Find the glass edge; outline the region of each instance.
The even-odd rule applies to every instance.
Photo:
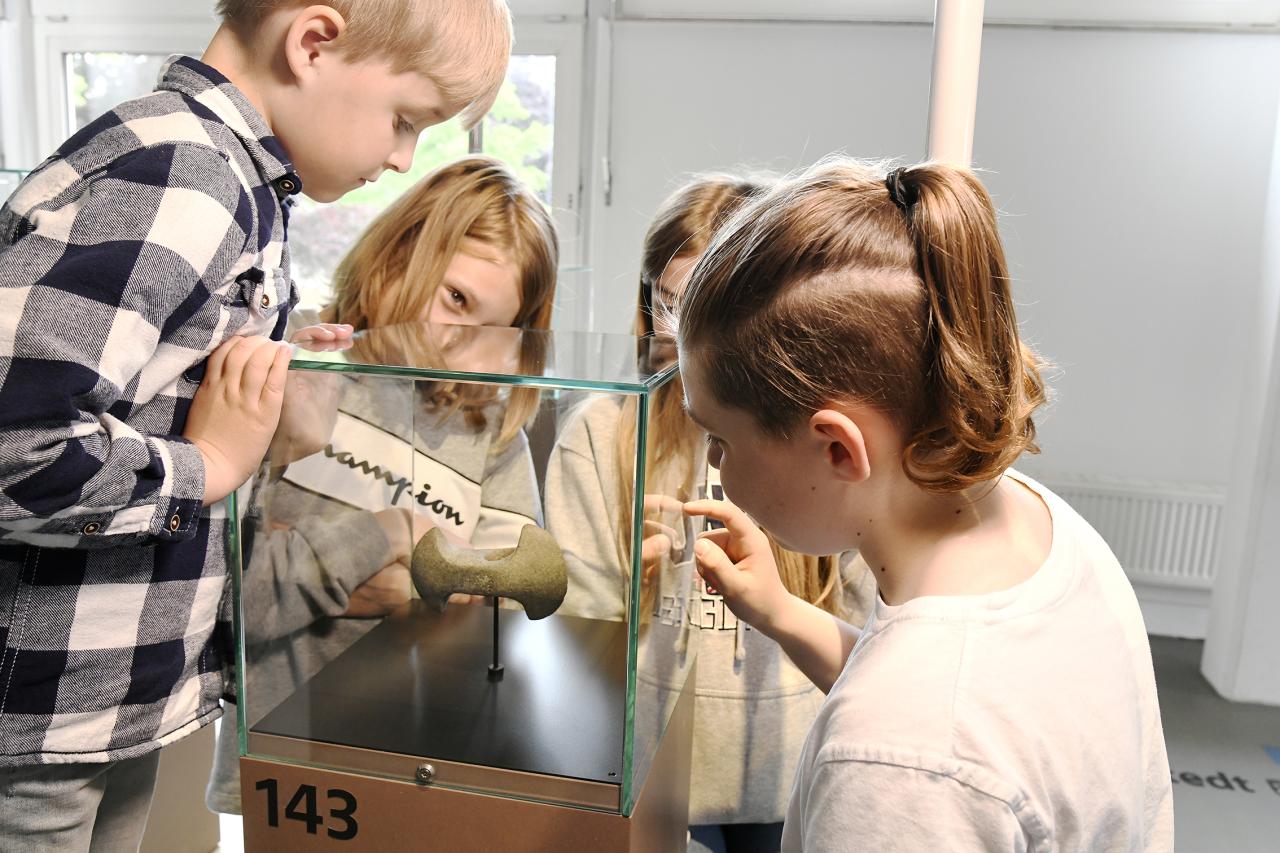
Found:
[[[415,369],[395,366],[366,365],[324,361],[312,361],[294,356],[290,364],[290,369],[295,369],[377,376],[418,381],[440,381],[499,384],[512,386],[643,394],[653,389],[652,377],[634,382],[585,380],[514,376],[510,374],[495,374],[438,370]]]
[[[248,755],[247,737],[244,664],[248,663],[245,656],[242,609],[243,605],[241,576],[243,569],[243,555],[240,543],[238,492],[233,490],[224,501],[228,522],[227,546],[229,551],[227,564],[231,567],[233,640],[233,656],[232,667],[235,681],[236,697],[237,746],[240,757]]]
[[[679,369],[678,362],[674,362],[670,366],[657,373],[652,375],[645,380],[645,387],[652,390],[666,383],[674,374],[678,373]]]
[[[623,769],[623,787],[620,800],[621,814],[630,817],[635,805],[636,780],[632,777],[635,767],[635,712],[637,684],[639,628],[642,614],[636,611],[642,606],[642,546],[640,533],[643,529],[644,490],[646,485],[645,471],[647,460],[648,396],[640,395],[637,400],[636,423],[636,464],[632,513],[631,598],[630,616],[627,627],[627,673]]]

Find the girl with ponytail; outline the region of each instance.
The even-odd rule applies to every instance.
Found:
[[[891,170],[833,158],[752,201],[707,247],[680,299],[678,344],[688,412],[708,433],[709,456],[733,505],[709,500],[686,503],[686,514],[708,516],[725,526],[704,534],[695,549],[698,570],[738,616],[775,641],[827,696],[805,743],[785,820],[783,851],[872,850],[1172,850],[1171,785],[1145,628],[1133,591],[1104,541],[1061,498],[1011,467],[1023,452],[1037,452],[1032,414],[1046,400],[1037,356],[1021,341],[992,200],[972,172],[934,163]],[[879,586],[875,606],[862,631],[801,599],[781,581],[769,540],[805,554],[860,549]]]

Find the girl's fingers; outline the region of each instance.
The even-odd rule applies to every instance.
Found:
[[[761,547],[767,547],[767,540],[763,533],[740,508],[729,502],[708,499],[684,503],[684,514],[691,516],[705,516],[724,524],[733,536],[738,539],[750,550],[755,550]]]
[[[725,552],[710,538],[700,538],[695,545],[694,552],[696,565],[700,574],[711,588],[722,591],[726,588],[725,580],[733,578],[733,574],[736,570],[733,563]]]
[[[654,561],[670,553],[672,546],[672,541],[666,534],[658,533],[646,537],[642,543],[642,560],[646,562]]]
[[[348,324],[315,324],[299,330],[290,339],[295,342],[306,341],[332,341],[350,338],[353,333],[353,327]]]
[[[644,508],[646,513],[659,514],[670,514],[677,515],[681,513],[684,506],[683,502],[673,497],[659,494],[646,494],[644,498]]]

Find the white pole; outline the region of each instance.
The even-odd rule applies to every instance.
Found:
[[[966,167],[971,164],[973,136],[976,112],[984,5],[984,0],[935,0],[933,60],[928,131],[928,159]]]

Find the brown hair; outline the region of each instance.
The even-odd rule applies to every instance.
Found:
[[[440,89],[448,104],[462,105],[461,116],[465,130],[477,124],[491,108],[504,81],[512,45],[512,27],[509,9],[502,0],[326,0],[321,5],[329,6],[342,15],[348,26],[339,39],[347,58],[353,62],[374,58],[390,59],[395,72],[419,72],[430,78]],[[217,13],[243,38],[253,35],[264,19],[280,9],[310,6],[310,0],[218,0]]]
[[[640,305],[636,319],[637,334],[653,334],[653,286],[674,259],[702,255],[715,235],[752,197],[762,194],[769,186],[768,180],[716,174],[697,177],[674,192],[658,210],[645,236],[640,279]],[[646,491],[668,493],[682,501],[693,499],[692,488],[698,473],[694,466],[706,463],[700,448],[702,433],[683,410],[683,386],[678,377],[654,395],[647,438]],[[837,592],[839,567],[835,558],[806,556],[781,549],[770,537],[770,543],[784,583],[792,593],[836,613],[842,601]],[[632,468],[635,422],[634,399],[627,399],[621,420],[618,453],[619,470],[626,472]],[[622,523],[618,530],[629,532],[634,485],[626,476],[620,478]],[[630,548],[628,539],[619,543],[624,550]],[[654,595],[652,584],[645,593]],[[645,614],[651,609],[646,601]]]
[[[486,156],[469,156],[433,171],[407,191],[373,221],[333,274],[334,299],[323,315],[326,321],[352,324],[357,329],[420,321],[426,314],[450,262],[464,239],[471,239],[504,252],[517,267],[520,305],[512,326],[542,331],[550,327],[558,264],[558,242],[553,221],[541,201],[500,161]],[[536,414],[539,397],[536,389],[524,388],[512,390],[500,441],[506,443]],[[523,336],[521,366],[530,370],[544,359],[544,335]]]
[[[904,434],[903,470],[914,483],[934,492],[958,491],[998,476],[1024,451],[1037,452],[1032,414],[1046,399],[1038,357],[1020,340],[994,208],[986,190],[971,171],[930,162],[895,172],[897,200],[890,194],[882,168],[841,158],[825,161],[760,198],[720,235],[693,272],[680,304],[680,337],[686,351],[700,358],[716,400],[748,412],[766,434],[784,438],[817,409],[841,400],[872,404],[892,418]]]

